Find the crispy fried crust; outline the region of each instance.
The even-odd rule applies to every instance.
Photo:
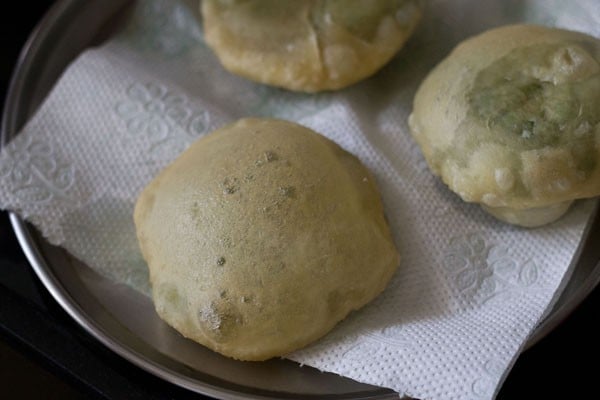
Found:
[[[271,119],[244,119],[216,131],[195,143],[146,187],[137,201],[134,218],[141,250],[149,266],[155,307],[161,317],[185,336],[227,356],[243,360],[263,360],[293,351],[321,337],[350,312],[363,306],[383,290],[398,265],[399,257],[383,214],[382,204],[372,176],[358,159],[324,137],[297,124]]]
[[[536,220],[538,226],[557,218],[558,203],[568,204],[575,199],[600,195],[600,41],[588,35],[564,30],[528,25],[514,25],[491,30],[463,42],[428,75],[417,92],[409,122],[412,135],[419,144],[430,167],[449,187],[466,201],[481,203],[496,216],[511,215],[509,222],[519,224],[520,218]],[[548,218],[541,218],[546,209]]]

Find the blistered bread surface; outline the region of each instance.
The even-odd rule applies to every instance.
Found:
[[[430,167],[454,191],[466,201],[479,203],[499,213],[546,208],[556,214],[556,210],[574,199],[592,197],[600,194],[600,41],[588,35],[559,29],[527,25],[514,25],[491,30],[463,42],[429,74],[417,92],[409,122],[412,134],[419,144]]]
[[[224,67],[234,73],[259,82],[299,91],[312,92],[338,89],[352,84],[373,74],[393,57],[412,33],[421,16],[420,0],[203,0],[202,7],[205,40],[218,56]]]

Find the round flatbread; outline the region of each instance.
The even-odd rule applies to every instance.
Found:
[[[343,88],[371,75],[389,61],[411,35],[421,16],[420,0],[203,0],[202,7],[205,40],[216,53],[224,67],[234,73],[252,80],[297,91],[313,92]]]
[[[262,360],[285,354],[302,347],[324,335],[350,312],[363,306],[381,292],[397,268],[399,257],[383,213],[383,208],[373,177],[358,159],[331,141],[309,129],[293,123],[270,119],[243,119],[201,138],[164,170],[143,190],[136,204],[134,217],[140,246],[149,267],[154,303],[159,315],[183,335],[227,356],[243,360]]]
[[[537,226],[555,220],[563,214],[574,199],[593,197],[600,193],[600,40],[584,34],[560,29],[528,25],[514,25],[491,30],[463,42],[427,76],[417,92],[409,122],[412,135],[419,144],[430,167],[449,187],[466,201],[479,203],[495,216],[508,222],[526,226]]]

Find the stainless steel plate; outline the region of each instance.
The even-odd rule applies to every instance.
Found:
[[[13,213],[10,218],[19,241],[39,278],[64,309],[90,333],[109,348],[140,367],[168,381],[197,392],[221,398],[244,399],[286,398],[345,399],[374,399],[397,398],[396,394],[389,390],[363,384],[332,374],[325,373],[285,360],[274,360],[259,363],[239,362],[225,358],[183,338],[161,321],[156,315],[150,300],[123,286],[108,281],[77,261],[60,248],[49,245],[38,232]],[[67,65],[85,48],[98,43],[127,15],[130,0],[63,0],[57,2],[35,31],[24,50],[12,82],[3,116],[2,145],[14,136],[37,107]],[[600,247],[592,245],[600,236],[600,220],[594,212],[575,258],[572,275],[565,287],[562,295],[544,321],[535,331],[527,345],[532,345],[554,328],[591,292],[600,280]]]

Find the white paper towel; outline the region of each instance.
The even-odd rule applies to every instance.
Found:
[[[366,308],[350,316],[321,341],[288,357],[298,362],[423,399],[492,399],[532,330],[554,302],[593,206],[592,201],[578,202],[564,218],[549,226],[531,231],[496,222],[475,206],[462,202],[430,173],[415,143],[411,140],[406,123],[416,88],[427,72],[462,39],[495,26],[523,20],[600,34],[600,4],[595,0],[565,1],[463,0],[429,2],[420,29],[393,61],[371,79],[339,92],[311,95],[293,93],[249,82],[225,72],[203,42],[196,1],[149,0],[138,3],[125,29],[100,48],[88,50],[73,62],[26,127],[0,154],[0,207],[15,211],[35,225],[53,244],[58,244],[96,270],[148,293],[147,270],[137,247],[132,219],[133,204],[138,193],[153,176],[196,138],[228,122],[244,116],[272,116],[296,121],[319,131],[359,157],[376,174],[387,212],[402,258],[401,266],[386,291]]]

